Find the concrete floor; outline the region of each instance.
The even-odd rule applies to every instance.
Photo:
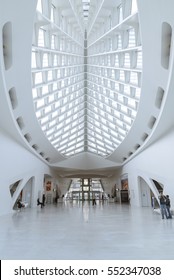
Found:
[[[39,208],[31,209],[25,209],[12,215],[0,217],[0,260],[28,259],[45,260],[43,259],[58,260],[71,260],[75,259],[88,260],[119,260],[144,259],[148,260],[159,259],[163,259],[170,260],[174,259],[174,219],[162,220],[160,215],[149,208],[135,208],[128,205],[120,205],[113,203],[101,203],[94,206],[86,202],[82,206],[82,203],[58,203],[58,205],[46,205],[44,209]]]

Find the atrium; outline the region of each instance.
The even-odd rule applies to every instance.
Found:
[[[55,216],[54,208],[67,203],[72,205],[76,202],[80,210],[80,203],[92,203],[94,195],[97,201],[97,206],[104,202],[109,215],[114,213],[112,207],[130,209],[139,209],[145,218],[148,210],[152,221],[161,218],[159,214],[159,192],[170,195],[172,208],[174,204],[174,179],[173,175],[174,141],[174,117],[173,32],[174,22],[173,11],[174,5],[173,1],[155,0],[32,0],[19,0],[17,6],[15,1],[0,1],[0,24],[1,28],[0,47],[0,98],[1,102],[0,119],[0,144],[2,159],[0,166],[0,219],[18,214],[17,205],[19,200],[27,207],[19,213],[27,216],[38,211],[37,200],[42,201],[44,193],[49,214]],[[86,208],[86,213],[91,213],[91,208]]]

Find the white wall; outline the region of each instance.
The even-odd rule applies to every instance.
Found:
[[[59,174],[53,174],[52,172],[52,176],[54,177],[49,177],[47,176],[45,180],[45,185],[44,187],[46,195],[51,195],[52,199],[52,202],[54,202],[54,200],[56,197],[57,194],[61,199],[62,195],[65,195],[68,190],[70,185],[71,179],[66,178],[62,178],[57,175]],[[46,190],[46,187],[47,181],[51,181],[51,190],[49,191]],[[41,200],[41,197],[40,198]]]
[[[116,184],[116,188],[121,189],[121,168],[118,168],[115,172],[115,173],[112,177],[106,178],[105,178],[101,180],[106,193],[112,195],[112,187],[113,189]]]
[[[142,94],[139,109],[143,117],[148,120],[148,116],[155,116],[157,119],[151,131],[149,130],[147,121],[147,128],[144,132],[148,133],[148,137],[143,144],[139,143],[141,147],[133,155],[123,166],[122,174],[128,173],[131,201],[131,205],[141,206],[141,187],[143,180],[152,190],[157,199],[158,193],[152,180],[153,179],[164,185],[164,193],[169,195],[171,198],[171,202],[174,209],[174,178],[173,174],[174,156],[174,150],[173,146],[174,140],[174,112],[173,108],[174,100],[174,47],[174,19],[172,11],[174,7],[173,1],[154,0],[152,1],[148,0],[146,1],[138,1],[141,32],[142,36],[143,58],[143,73]],[[171,27],[172,33],[170,44],[166,46],[167,53],[163,53],[162,49],[164,44],[167,44],[169,38],[163,38],[168,35],[163,32],[163,23],[167,23]],[[156,105],[156,99],[159,86],[164,90],[164,96],[160,109]],[[164,68],[163,61],[168,58],[168,53],[170,53],[169,59],[170,58],[168,67]],[[140,124],[139,128],[140,132],[142,128]],[[139,175],[143,179],[139,181]]]
[[[37,1],[33,0],[28,1],[24,0],[14,1],[9,0],[5,1],[0,1],[0,87],[0,102],[1,106],[0,115],[0,149],[1,153],[0,172],[0,215],[11,212],[14,204],[20,193],[23,188],[28,192],[27,186],[32,189],[31,196],[31,207],[35,207],[39,190],[43,191],[44,178],[44,174],[48,174],[54,176],[47,163],[46,158],[49,156],[45,152],[44,158],[40,153],[44,152],[46,146],[54,156],[56,154],[54,149],[45,137],[43,137],[43,133],[40,128],[34,114],[34,108],[32,98],[31,75],[31,52],[34,20]],[[20,183],[12,198],[10,193],[9,186],[20,179]],[[11,90],[14,92],[15,106],[11,105],[10,94]],[[24,125],[21,129],[17,123],[18,117],[22,117]],[[28,143],[24,136],[28,134],[32,135],[30,143]],[[32,147],[33,143],[39,147],[37,152]],[[31,180],[32,177],[32,185],[28,185]]]
[[[155,190],[152,180],[153,179],[164,185],[164,194],[168,194],[170,197],[174,209],[174,174],[173,170],[174,162],[174,129],[173,129],[167,133],[159,140],[150,146],[144,151],[139,155],[124,166],[122,172],[129,174],[129,184],[130,190],[134,192],[134,196],[131,196],[131,204],[139,206],[141,205],[140,194],[140,186],[138,178],[139,176],[143,178],[148,185],[152,190],[156,197],[158,194]]]
[[[38,194],[38,191],[43,189],[43,181],[45,173],[51,174],[50,168],[35,156],[6,134],[2,131],[0,132],[1,148],[1,158],[4,160],[1,160],[0,165],[0,215],[11,212],[14,204],[20,192],[26,185],[29,180],[33,177],[32,184],[33,182],[32,189],[32,194],[31,205],[32,207],[36,206],[36,202]],[[11,197],[9,186],[19,180],[21,180],[21,183],[19,187],[16,191],[13,197]]]

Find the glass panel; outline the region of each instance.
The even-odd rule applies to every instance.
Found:
[[[36,68],[37,67],[36,62],[36,52],[32,51],[32,68]]]
[[[54,22],[55,20],[55,6],[53,5],[51,5],[51,21]]]
[[[137,0],[132,0],[132,6],[131,13],[133,14],[137,12],[138,10],[137,4]]]
[[[43,29],[39,29],[38,40],[38,46],[43,47],[45,46],[45,31]]]
[[[124,67],[128,67],[129,69],[130,65],[130,54],[126,53],[125,52],[124,61]]]
[[[135,72],[131,72],[130,79],[130,83],[134,84],[138,84],[138,80],[137,73]]]
[[[38,0],[37,3],[37,8],[36,8],[41,14],[42,12],[42,0]]]
[[[142,68],[142,52],[137,52],[137,68]]]
[[[48,67],[48,54],[44,54],[43,57],[43,67]]]
[[[35,84],[39,84],[42,83],[42,74],[43,73],[39,72],[35,74]]]
[[[129,28],[129,41],[128,46],[129,48],[134,47],[136,46],[135,35],[135,31],[132,27],[130,30]]]
[[[121,4],[118,8],[119,19],[119,23],[123,21],[123,9]]]

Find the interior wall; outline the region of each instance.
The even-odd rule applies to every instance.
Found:
[[[61,191],[61,195],[65,195],[68,190],[70,185],[71,179],[67,178],[60,178],[59,176],[58,180],[58,184]]]
[[[121,170],[120,168],[114,172],[113,176],[106,178],[101,179],[103,187],[106,193],[110,195],[111,196],[112,196],[112,192],[113,188],[116,188],[121,189],[121,185],[120,174]]]
[[[45,173],[52,174],[51,169],[34,155],[23,147],[17,142],[5,133],[6,132],[0,131],[1,147],[1,156],[3,160],[0,163],[0,215],[10,213],[12,210],[16,200],[20,194],[21,190],[27,186],[29,183],[31,188],[31,179],[32,181],[31,206],[31,207],[35,207],[37,201],[38,191],[43,189],[43,181]],[[13,197],[11,195],[9,186],[19,180],[21,181]]]
[[[151,115],[155,116],[156,121],[151,131],[148,131],[149,124],[147,123],[147,134],[143,144],[138,151],[123,167],[121,174],[128,173],[130,196],[131,205],[142,206],[141,195],[141,189],[144,184],[147,184],[154,194],[157,199],[159,194],[154,184],[153,180],[155,180],[164,186],[164,194],[169,194],[173,206],[174,204],[174,188],[173,165],[174,151],[173,147],[174,139],[174,109],[173,111],[174,97],[173,93],[174,87],[174,81],[173,77],[174,65],[174,38],[173,34],[174,26],[174,20],[172,11],[173,5],[173,1],[167,1],[169,2],[155,0],[153,1],[148,0],[146,1],[138,1],[140,24],[142,37],[143,59],[143,75],[142,94],[140,102],[140,111],[143,112],[143,117],[148,113],[149,119]],[[162,91],[162,96],[158,95],[159,91]],[[149,106],[144,106],[148,100]],[[141,130],[141,126],[136,128]],[[148,16],[148,26],[147,23],[147,14]],[[164,12],[160,13],[159,14],[159,10]],[[158,106],[159,101],[162,103]],[[140,176],[142,179],[138,180]]]
[[[42,197],[42,193],[44,192],[46,194],[46,198],[50,197],[47,199],[47,203],[54,203],[56,198],[59,199],[63,197],[66,193],[67,192],[70,185],[71,179],[67,178],[62,178],[60,177],[56,174],[52,173],[52,177],[51,177],[47,175],[45,177],[44,189],[43,192],[41,193],[40,194],[40,200]]]
[[[152,180],[153,179],[160,183],[164,185],[164,194],[168,194],[170,196],[172,205],[174,208],[174,178],[173,174],[174,158],[174,151],[173,147],[174,139],[174,129],[171,130],[159,140],[154,143],[145,150],[140,154],[125,165],[122,170],[122,173],[128,173],[130,191],[131,201],[131,205],[141,206],[140,193],[140,186],[138,177],[140,176],[152,190],[156,197],[159,195],[156,189]]]

